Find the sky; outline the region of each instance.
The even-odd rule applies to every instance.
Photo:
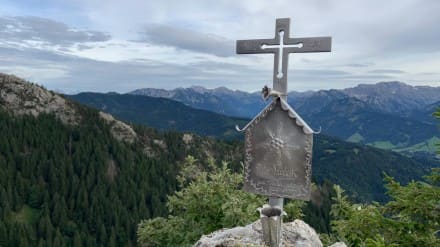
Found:
[[[303,53],[290,55],[288,76],[289,90],[302,91],[352,87],[358,84],[369,84],[384,81],[401,81],[414,86],[421,85],[440,86],[440,0],[334,0],[272,0],[268,1],[256,0],[188,0],[182,1],[154,0],[2,0],[0,11],[0,72],[13,74],[44,86],[49,89],[65,93],[76,93],[85,91],[125,93],[140,88],[160,88],[169,89],[199,85],[207,88],[226,87],[237,90],[256,91],[267,85],[272,88],[273,54],[235,55],[235,40],[273,38],[276,18],[291,18],[290,37],[332,36],[332,53]]]

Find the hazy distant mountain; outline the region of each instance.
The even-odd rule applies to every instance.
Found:
[[[401,82],[382,82],[375,84],[361,84],[355,87],[341,90],[327,90],[300,92],[290,91],[288,98],[290,103],[296,108],[302,105],[307,98],[327,92],[326,96],[331,97],[340,97],[344,95],[358,99],[366,103],[380,111],[407,116],[411,116],[410,112],[415,111],[422,111],[428,106],[440,101],[440,87],[420,86],[411,86]],[[172,99],[178,101],[195,108],[208,110],[231,116],[246,117],[251,118],[266,104],[261,98],[259,92],[251,93],[235,90],[231,90],[223,87],[214,89],[208,89],[198,86],[187,88],[179,88],[172,90],[154,89],[150,88],[134,90],[130,94],[145,95],[153,97],[160,97]],[[327,101],[315,101],[316,106],[323,106]]]
[[[375,84],[361,84],[355,87],[342,90],[345,93],[350,96],[361,100],[371,105],[371,106],[386,112],[406,115],[413,110],[422,110],[427,106],[439,101],[440,99],[440,87],[420,86],[411,86],[401,82],[383,82]]]
[[[417,152],[435,153],[436,150],[435,143],[440,141],[440,132],[437,123],[420,121],[418,119],[406,117],[381,111],[367,103],[358,99],[344,95],[336,91],[321,91],[301,102],[297,110],[306,121],[315,129],[321,128],[324,134],[335,136],[351,142],[357,142],[370,145],[381,148],[410,153]],[[321,106],[319,102],[323,102]]]
[[[131,92],[128,94],[142,95],[146,96],[166,98],[181,102],[194,108],[207,110],[229,116],[246,117],[248,118],[258,113],[258,112],[265,104],[259,93],[251,93],[235,90],[236,91],[230,90],[224,87],[213,89],[207,89],[196,86],[198,87],[183,88],[179,88],[172,90],[167,90],[150,88],[140,89]]]
[[[348,141],[367,144],[382,148],[405,152],[428,152],[432,154],[435,150],[434,143],[439,140],[440,134],[435,121],[431,115],[436,106],[440,105],[440,87],[418,86],[414,87],[400,82],[383,82],[370,85],[362,84],[356,87],[339,90],[322,90],[314,92],[290,92],[288,98],[290,104],[317,130],[321,127],[324,134],[332,135]],[[259,93],[251,93],[230,90],[225,88],[207,89],[200,87],[190,87],[171,90],[145,89],[136,90],[130,93],[149,96],[169,98],[183,103],[191,107],[208,110],[232,116],[240,116],[250,118],[254,117],[267,103],[262,100]]]
[[[409,118],[416,119],[421,122],[437,124],[438,126],[438,120],[434,119],[433,116],[433,112],[435,112],[439,107],[440,109],[440,101],[439,101],[432,104],[426,106],[422,109],[416,110],[412,110],[408,115]]]
[[[263,100],[259,92],[250,93],[238,90],[231,90],[225,87],[221,87],[213,89],[209,89],[199,86],[194,86],[189,88],[178,88],[171,90],[148,88],[140,89],[129,92],[129,94],[142,95],[146,96],[166,98],[181,102],[194,108],[212,111],[218,113],[229,116],[251,118],[257,114],[268,103]],[[289,92],[290,100],[300,100],[313,94],[313,91],[307,92]]]

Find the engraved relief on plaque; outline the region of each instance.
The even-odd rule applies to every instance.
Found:
[[[304,133],[303,126],[297,124],[297,119],[293,118],[289,116],[289,111],[282,108],[280,100],[274,100],[248,127],[246,131],[246,150],[245,173],[245,182],[244,189],[250,192],[266,195],[293,198],[306,199],[309,197],[311,149],[312,141],[312,135]]]

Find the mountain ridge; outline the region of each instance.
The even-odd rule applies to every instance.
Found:
[[[398,81],[388,81],[386,82],[380,82],[373,84],[358,84],[357,86],[341,89],[334,89],[310,91],[301,92],[295,91],[289,91],[288,95],[290,96],[292,105],[296,106],[297,98],[301,99],[320,92],[338,91],[349,96],[354,97],[372,104],[378,107],[383,107],[383,105],[375,105],[375,104],[381,103],[373,101],[379,96],[388,95],[394,95],[398,94],[400,98],[393,98],[388,100],[394,104],[396,100],[402,104],[407,104],[408,109],[400,109],[401,114],[405,110],[416,108],[421,104],[426,105],[432,104],[440,100],[440,86],[436,87],[430,86],[414,86]],[[173,98],[178,92],[181,93],[185,92],[187,94],[193,92],[206,95],[216,96],[220,95],[219,91],[229,96],[238,95],[241,97],[245,97],[245,101],[252,97],[253,99],[261,97],[259,92],[249,92],[238,90],[234,90],[224,87],[220,87],[212,89],[208,89],[202,86],[190,86],[192,87],[185,88],[181,87],[170,90],[150,88],[137,89],[129,92],[126,94],[136,94],[145,95],[153,97],[160,97]],[[250,115],[242,115],[226,114],[228,115],[242,117],[250,117]],[[417,104],[407,99],[415,96]],[[180,99],[180,101],[186,104],[191,105],[189,101],[187,103],[184,99]],[[401,97],[404,97],[406,101],[402,102],[399,101]],[[157,91],[161,92],[158,96]]]
[[[306,121],[316,129],[322,128],[324,134],[335,136],[344,140],[366,144],[382,148],[403,152],[409,155],[419,152],[434,155],[436,150],[431,143],[436,139],[440,138],[440,134],[437,124],[431,114],[440,103],[440,87],[422,86],[413,86],[400,82],[382,82],[375,84],[361,84],[355,87],[340,90],[334,89],[328,90],[308,91],[303,93],[291,91],[288,98],[289,102],[303,117]],[[161,90],[163,96],[183,103],[194,108],[207,110],[230,116],[240,116],[252,118],[268,103],[261,99],[259,93],[249,93],[241,91],[223,90],[221,94],[212,89],[198,89],[196,93],[192,88],[180,88],[169,91]],[[155,89],[134,90],[130,93],[155,97]],[[393,133],[387,133],[384,129],[394,129]]]

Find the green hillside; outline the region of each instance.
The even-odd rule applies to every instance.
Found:
[[[183,134],[170,132],[159,133],[153,129],[137,128],[139,140],[133,144],[122,143],[112,137],[109,126],[100,118],[97,111],[79,107],[82,119],[79,126],[66,126],[52,115],[41,115],[37,118],[29,116],[13,117],[8,113],[0,110],[0,180],[0,246],[134,246],[136,239],[135,232],[137,223],[142,219],[166,214],[165,204],[167,195],[176,189],[176,175],[180,161],[190,154],[204,161],[208,155],[220,160],[238,160],[232,156],[235,146],[193,136],[191,140],[183,138]]]
[[[321,135],[317,135],[314,140],[313,169],[313,175],[318,182],[321,183],[326,180],[341,186],[350,194],[352,198],[358,201],[386,201],[385,190],[383,183],[384,173],[395,178],[398,182],[407,183],[414,179],[419,179],[430,172],[430,168],[439,166],[439,161],[428,160],[421,158],[417,160],[407,157],[397,153],[362,145],[341,141],[337,139]]]
[[[201,135],[229,139],[243,136],[234,129],[235,124],[243,125],[247,123],[246,119],[232,118],[219,114],[204,110],[194,109],[183,104],[172,100],[161,98],[155,98],[144,96],[124,94],[79,93],[81,94],[66,96],[83,104],[93,107],[111,114],[125,121],[144,125],[162,130],[173,130],[194,132]]]

